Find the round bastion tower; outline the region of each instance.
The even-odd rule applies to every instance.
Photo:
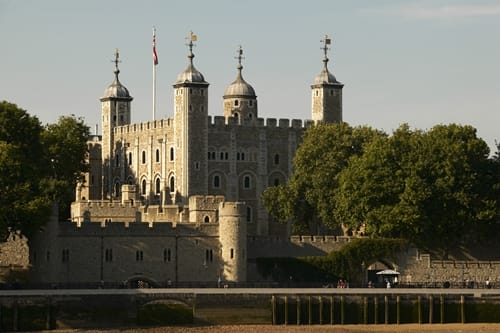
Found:
[[[342,83],[338,82],[334,75],[328,70],[327,64],[329,60],[327,56],[328,47],[331,43],[331,39],[326,34],[322,41],[324,45],[322,48],[324,55],[323,61],[324,65],[322,71],[315,78],[311,86],[312,92],[312,119],[316,125],[318,122],[329,123],[337,123],[342,122],[342,89],[344,85]]]
[[[223,267],[221,274],[221,278],[226,281],[237,282],[245,282],[247,277],[247,250],[246,252],[247,241],[246,204],[242,202],[222,202],[219,206],[219,236],[221,248],[221,255]]]
[[[255,95],[255,91],[252,86],[245,81],[242,76],[242,71],[243,67],[241,63],[243,51],[240,45],[237,58],[238,60],[238,72],[236,80],[229,85],[225,91],[223,98],[223,108],[225,120],[227,124],[229,118],[234,117],[239,125],[247,124],[251,124],[258,118],[257,105],[257,96]]]

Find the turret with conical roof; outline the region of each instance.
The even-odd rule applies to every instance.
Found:
[[[193,43],[198,37],[191,32],[188,37],[189,43],[188,66],[183,72],[179,74],[174,85],[174,105],[175,137],[178,142],[173,148],[175,152],[175,172],[167,176],[170,193],[173,200],[181,200],[183,204],[188,204],[188,197],[192,195],[202,195],[207,194],[208,165],[207,161],[208,139],[208,84],[202,74],[195,67],[193,63]]]
[[[120,166],[124,161],[120,161],[122,154],[120,154],[113,145],[114,139],[113,129],[118,126],[130,124],[131,120],[131,102],[133,99],[130,95],[128,89],[122,85],[119,79],[119,75],[120,71],[118,67],[119,61],[119,52],[116,48],[114,61],[115,65],[114,75],[115,74],[114,81],[105,89],[103,97],[100,98],[101,103],[102,123],[102,156],[104,165],[103,172],[102,196],[105,198],[119,195],[119,193],[112,193],[111,189],[115,187],[111,182],[112,166]]]
[[[334,75],[329,71],[327,65],[329,60],[327,56],[328,47],[331,43],[331,39],[326,34],[324,38],[321,42],[325,45],[321,48],[324,52],[323,65],[322,71],[315,77],[311,86],[312,92],[312,119],[315,123],[322,122],[327,123],[342,122],[342,89],[344,85],[342,83],[338,82]]]
[[[237,118],[239,124],[244,124],[251,123],[258,117],[257,98],[255,91],[252,86],[245,81],[242,76],[242,71],[243,67],[241,63],[243,51],[241,45],[238,50],[238,56],[236,57],[238,60],[238,71],[236,80],[231,83],[226,89],[223,98],[223,107],[226,123],[230,117]]]

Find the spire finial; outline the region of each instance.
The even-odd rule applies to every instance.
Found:
[[[118,63],[122,62],[119,59],[119,50],[117,47],[115,50],[115,59],[111,61],[115,63],[115,68],[114,72],[117,78],[119,73],[120,73],[118,66]]]
[[[238,74],[241,78],[241,72],[243,68],[242,63],[242,59],[244,59],[243,54],[243,50],[241,45],[240,45],[237,51],[237,57],[236,55],[235,59],[238,59],[238,64],[237,68],[238,70]]]
[[[189,40],[189,43],[187,44],[189,47],[189,53],[188,57],[190,60],[191,66],[194,56],[193,51],[192,53],[193,47],[195,45],[193,42],[197,41],[197,35],[195,35],[191,30],[189,34],[189,35],[185,38]]]
[[[321,48],[324,52],[324,57],[323,59],[325,69],[329,60],[327,56],[327,53],[329,49],[327,45],[330,45],[331,43],[331,38],[327,35],[325,33],[324,39],[320,41],[324,44],[322,48]]]

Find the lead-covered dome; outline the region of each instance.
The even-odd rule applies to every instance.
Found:
[[[120,71],[118,67],[119,59],[119,54],[117,49],[115,52],[115,68],[114,72],[115,76],[114,80],[105,90],[101,100],[105,99],[114,98],[128,99],[132,99],[127,88],[120,83],[119,79],[119,75]]]
[[[324,42],[324,47],[322,48],[324,52],[323,64],[324,64],[322,69],[320,73],[314,78],[312,86],[321,85],[342,85],[342,83],[338,82],[336,78],[328,69],[327,65],[329,60],[327,56],[328,47],[331,43],[331,39],[326,35],[325,34],[325,38],[321,41]]]
[[[224,96],[236,96],[251,97],[255,97],[255,91],[252,86],[245,81],[242,77],[241,74],[241,69],[238,73],[237,79],[228,86],[225,91]]]
[[[193,42],[197,40],[197,37],[191,32],[189,37],[190,41],[189,45],[189,52],[188,57],[189,61],[186,69],[178,75],[174,85],[190,83],[196,83],[209,84],[205,80],[203,75],[195,67],[193,63],[194,53],[193,55],[192,49],[194,45]]]
[[[116,74],[115,79],[105,90],[102,98],[131,98],[131,97],[127,88],[121,84],[118,78],[118,74],[115,72]]]
[[[238,67],[238,72],[236,80],[231,83],[226,89],[224,93],[224,97],[247,97],[256,98],[255,91],[251,85],[244,80],[242,76],[242,72],[243,66],[241,65],[241,61],[243,52],[241,46],[238,51],[239,53],[238,58],[239,62]]]
[[[204,77],[201,72],[198,71],[194,66],[191,61],[185,71],[184,71],[178,75],[175,84],[188,83],[206,83]]]
[[[325,64],[325,65],[321,72],[315,77],[313,81],[313,85],[332,84],[339,84],[339,82],[337,81],[335,76],[331,73],[330,73]]]

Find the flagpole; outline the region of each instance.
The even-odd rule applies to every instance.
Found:
[[[156,66],[158,62],[157,60],[156,49],[156,29],[157,28],[153,27],[153,121],[156,120]]]

